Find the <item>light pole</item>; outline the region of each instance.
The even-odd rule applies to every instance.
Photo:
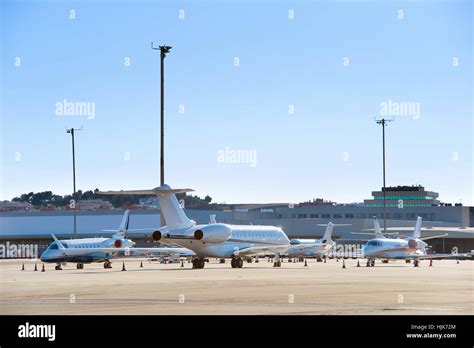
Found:
[[[170,46],[162,45],[158,47],[154,47],[152,41],[151,46],[152,49],[160,51],[160,185],[165,185],[164,172],[164,60],[167,53],[169,53],[172,47]],[[162,212],[160,206],[160,226],[164,226],[165,223]]]
[[[76,198],[76,193],[75,172],[75,143],[74,132],[77,131],[81,131],[82,127],[79,129],[73,129],[75,128],[66,129],[67,133],[71,134],[72,140],[72,150],[73,170],[73,210],[74,214],[73,225],[74,223],[73,230],[73,239],[76,239],[77,232],[76,225],[76,203],[77,205]]]
[[[384,233],[386,233],[387,224],[386,223],[386,169],[385,165],[386,161],[385,156],[385,127],[388,123],[393,121],[393,118],[392,120],[388,120],[384,118],[380,119],[382,120],[376,120],[376,123],[382,125],[383,150],[383,203],[383,209],[384,229]]]

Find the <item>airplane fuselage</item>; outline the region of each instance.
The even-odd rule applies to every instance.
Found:
[[[109,248],[123,248],[132,247],[136,244],[132,241],[127,239],[101,238],[85,238],[87,239],[65,240],[60,240],[61,244],[66,248],[61,250],[55,242],[51,243],[41,256],[40,261],[48,263],[63,263],[67,262],[76,263],[81,263],[102,262],[111,258],[116,254],[113,252],[108,252],[98,251],[98,249]]]
[[[388,238],[376,238],[368,241],[362,250],[364,257],[369,258],[396,259],[408,259],[411,257],[416,257],[417,254],[423,254],[427,244],[420,240],[386,239]]]
[[[333,247],[333,243],[322,243],[321,240],[313,240],[309,241],[301,240],[291,240],[292,247],[291,247],[284,253],[291,257],[321,257],[327,254]]]
[[[198,225],[179,231],[174,230],[170,233],[164,232],[161,242],[176,244],[194,251],[198,257],[207,257],[226,258],[247,253],[252,254],[263,253],[280,252],[286,250],[290,243],[288,238],[281,228],[270,226],[238,225],[215,224],[209,225]],[[193,236],[195,232],[206,228],[210,226],[216,227],[215,237],[212,241],[198,240]],[[229,235],[223,236],[224,231],[228,231]],[[222,232],[218,230],[221,225]],[[249,252],[253,250],[256,252]]]

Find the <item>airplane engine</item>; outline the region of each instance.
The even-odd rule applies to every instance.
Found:
[[[230,227],[224,224],[216,223],[217,224],[206,225],[201,228],[197,229],[194,233],[194,238],[201,241],[205,242],[214,243],[219,243],[224,242],[229,239],[232,231]]]
[[[408,240],[408,245],[410,249],[420,249],[424,247],[425,245],[426,244],[421,241],[419,241],[415,239],[412,239]]]
[[[162,237],[162,233],[159,231],[155,231],[154,233],[153,231],[152,237],[154,241],[159,241]]]

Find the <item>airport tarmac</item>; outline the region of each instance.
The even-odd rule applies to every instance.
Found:
[[[231,269],[228,259],[225,264],[219,264],[217,260],[212,260],[202,269],[193,270],[190,263],[184,262],[184,269],[178,264],[161,264],[144,261],[141,269],[139,260],[126,259],[125,263],[127,271],[122,272],[122,260],[114,260],[112,269],[104,269],[102,264],[86,264],[84,270],[77,270],[74,264],[69,264],[61,271],[54,271],[54,264],[46,264],[46,272],[41,272],[42,263],[38,262],[38,271],[34,272],[34,261],[25,261],[25,271],[21,271],[22,260],[4,260],[0,262],[0,314],[213,314],[287,314],[291,315],[400,314],[417,315],[474,314],[473,261],[435,260],[430,268],[428,260],[422,261],[419,269],[400,261],[384,264],[377,260],[375,267],[365,267],[364,259],[360,261],[361,267],[356,267],[357,261],[352,259],[345,260],[346,269],[342,268],[343,261],[329,260],[325,264],[308,259],[308,268],[302,263],[290,263],[285,258],[281,268],[275,268],[264,258],[258,263],[244,263],[243,269]]]

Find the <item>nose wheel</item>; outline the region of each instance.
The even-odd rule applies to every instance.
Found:
[[[242,268],[243,264],[243,259],[240,257],[233,257],[231,261],[231,264],[232,268]]]
[[[84,264],[82,263],[77,263],[76,268],[79,269],[83,269],[84,268]]]
[[[59,264],[55,266],[55,270],[62,270],[62,268],[60,264]]]

